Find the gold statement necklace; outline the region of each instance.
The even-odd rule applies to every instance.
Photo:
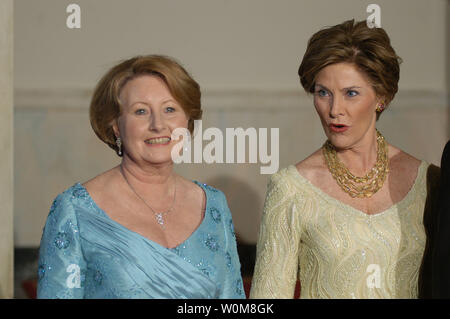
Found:
[[[322,148],[327,166],[333,177],[341,188],[353,198],[368,198],[374,195],[383,185],[389,171],[388,148],[387,143],[384,138],[378,130],[376,130],[377,136],[377,160],[374,167],[363,177],[354,176],[342,162],[338,159],[335,147],[331,143],[328,139],[325,143]]]

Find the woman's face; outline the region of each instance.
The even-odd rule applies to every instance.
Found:
[[[173,146],[179,142],[171,140],[172,131],[180,127],[187,128],[188,124],[188,117],[184,110],[171,94],[167,86],[163,80],[157,76],[143,75],[129,81],[125,84],[120,93],[120,100],[122,104],[122,114],[112,126],[116,135],[121,137],[124,150],[124,156],[128,156],[135,162],[142,165],[149,164],[163,164],[172,162],[171,153]]]
[[[350,63],[336,63],[323,68],[318,74],[316,78],[314,90],[314,104],[323,126],[326,135],[332,144],[339,149],[349,149],[370,142],[375,133],[376,113],[377,104],[381,101],[377,96],[373,88],[363,73],[357,69],[355,65]]]

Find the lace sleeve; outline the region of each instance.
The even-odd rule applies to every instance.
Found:
[[[295,192],[291,189],[285,177],[279,173],[272,176],[268,186],[257,247],[257,255],[256,262],[252,284],[250,298],[293,298],[297,279],[298,267],[298,258],[299,244],[301,233],[298,210],[299,203],[296,200]]]

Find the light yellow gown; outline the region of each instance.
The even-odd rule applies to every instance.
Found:
[[[428,164],[422,160],[415,182],[406,196],[399,202],[383,212],[373,215],[368,215],[326,194],[299,174],[295,166],[290,166],[273,175],[269,183],[257,247],[257,257],[250,298],[293,298],[296,281],[300,279],[301,287],[300,298],[418,298],[418,278],[426,241],[426,237],[423,218],[426,196],[426,179]]]

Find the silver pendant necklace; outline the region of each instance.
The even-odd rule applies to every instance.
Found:
[[[169,213],[173,208],[175,203],[176,197],[176,186],[177,180],[175,175],[175,183],[174,198],[171,206],[169,210],[162,212],[158,213],[140,196],[131,185],[125,175],[123,171],[123,169],[121,165],[120,164],[120,169],[121,173],[128,185],[135,194],[153,213],[158,224],[164,229],[165,229],[164,223],[165,223],[163,216]]]

